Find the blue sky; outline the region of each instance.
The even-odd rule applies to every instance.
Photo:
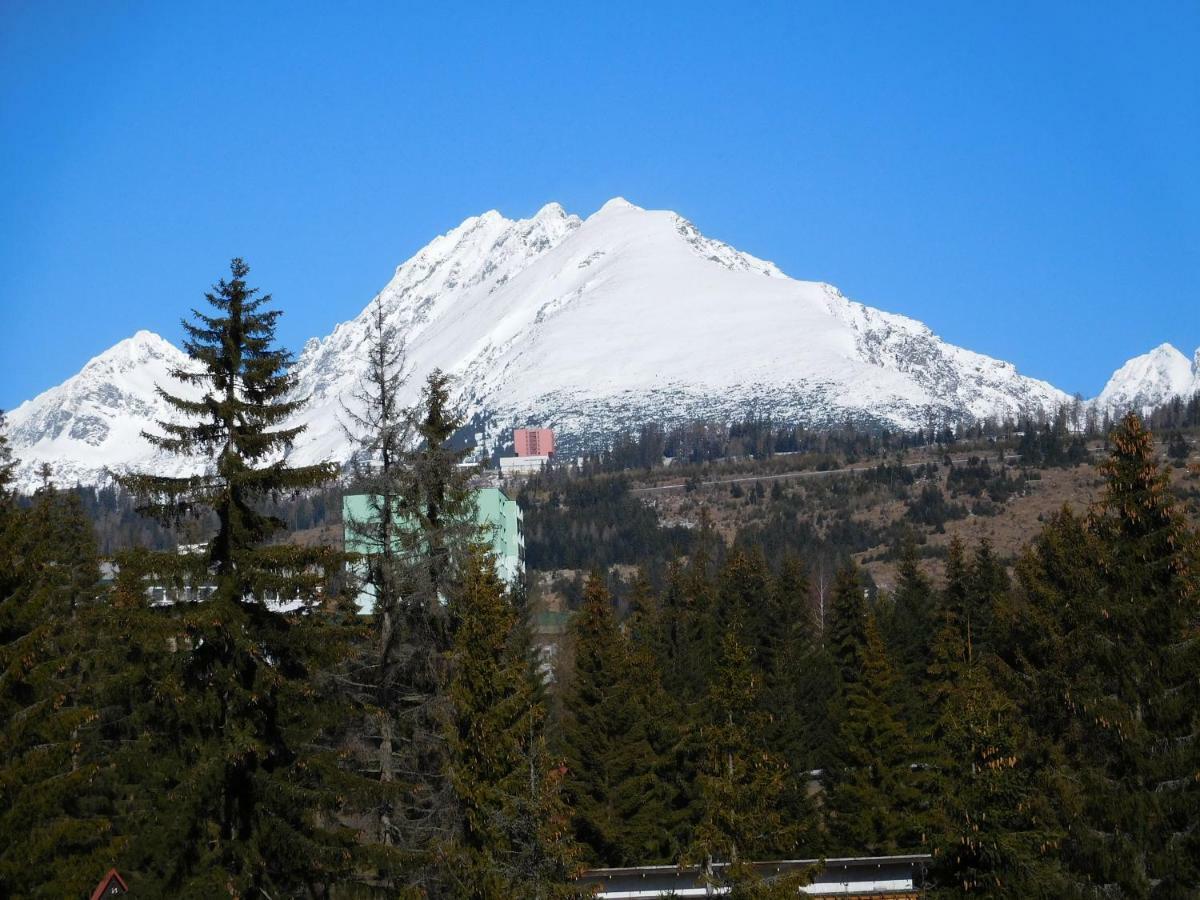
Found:
[[[286,311],[279,335],[293,349],[359,311],[399,264],[433,236],[488,208],[524,217],[551,199],[584,216],[617,194],[645,207],[676,209],[709,235],[776,262],[794,277],[831,281],[854,299],[921,319],[950,341],[1015,362],[1022,371],[1092,396],[1123,360],[1168,340],[1190,355],[1200,337],[1200,3],[602,3],[532,4],[80,3],[2,0],[0,42],[0,407],[10,407],[73,374],[87,359],[142,327],[178,339],[178,320],[238,254]]]

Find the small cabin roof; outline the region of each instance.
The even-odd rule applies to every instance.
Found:
[[[107,894],[114,880],[120,885],[123,893],[128,893],[128,887],[119,873],[115,868],[111,868],[108,872],[101,880],[91,895],[90,900],[101,900]]]

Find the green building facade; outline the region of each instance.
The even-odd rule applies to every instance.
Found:
[[[475,504],[475,520],[482,530],[484,540],[490,544],[498,575],[508,584],[515,586],[523,575],[525,556],[522,513],[516,501],[509,498],[499,487],[482,487],[472,491]],[[369,494],[356,494],[343,496],[343,521],[344,547],[347,552],[367,553],[371,551],[354,532],[353,523],[369,523],[376,514]],[[367,614],[373,610],[374,599],[370,586],[365,586],[356,599],[360,612]]]

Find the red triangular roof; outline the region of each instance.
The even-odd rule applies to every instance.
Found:
[[[122,877],[114,867],[102,878],[92,894],[90,900],[101,900],[107,891],[110,885],[114,879],[118,882],[124,891],[128,893],[128,888]]]

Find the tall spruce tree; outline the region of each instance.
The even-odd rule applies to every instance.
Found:
[[[1110,457],[1103,467],[1108,481],[1103,498],[1086,521],[1065,512],[1050,522],[1018,568],[1020,591],[1019,645],[1012,659],[1028,688],[1019,696],[1026,716],[1045,741],[1049,775],[1066,824],[1061,853],[1073,893],[1150,897],[1192,897],[1200,883],[1196,860],[1197,750],[1199,696],[1195,673],[1200,662],[1200,639],[1197,635],[1196,536],[1186,525],[1156,460],[1153,439],[1136,415],[1129,415],[1110,434]]]
[[[805,693],[814,700],[824,699],[823,711],[814,708],[814,736],[819,739],[814,758],[816,765],[828,774],[836,767],[844,752],[841,742],[842,722],[846,714],[848,690],[861,675],[866,658],[866,633],[867,604],[858,569],[851,563],[840,568],[835,575],[822,642],[822,652],[813,661],[812,669],[805,681]],[[823,685],[820,679],[823,674],[827,680]]]
[[[138,581],[174,586],[181,602],[145,612],[169,619],[176,634],[166,646],[153,639],[144,648],[157,688],[139,712],[146,726],[138,746],[149,761],[142,807],[132,824],[140,834],[128,867],[162,891],[183,895],[217,891],[246,896],[273,895],[328,885],[352,865],[352,834],[334,824],[340,795],[320,777],[327,770],[311,750],[322,724],[314,674],[329,643],[321,610],[324,573],[341,562],[337,553],[270,542],[285,525],[260,509],[268,498],[321,485],[337,473],[334,465],[287,466],[284,455],[304,427],[284,424],[299,408],[288,352],[273,345],[279,311],[245,281],[249,268],[238,258],[206,298],[211,309],[183,322],[189,363],[170,374],[203,393],[196,401],[159,388],[160,395],[183,421],[159,422],[160,432],[143,435],[160,450],[193,460],[201,474],[176,477],[147,474],[124,475],[121,482],[147,499],[147,511],[172,524],[211,509],[217,520],[217,532],[201,554],[129,554],[122,562],[127,596],[135,596]]]
[[[746,640],[752,651],[756,668],[763,673],[772,667],[772,662],[769,658],[774,645],[769,635],[779,623],[770,620],[771,606],[771,593],[770,576],[764,556],[760,548],[750,552],[735,547],[719,570],[716,614],[716,625],[722,633],[731,621],[738,620],[742,625]]]
[[[915,541],[909,532],[903,540],[897,572],[897,584],[892,596],[892,604],[888,624],[888,642],[898,667],[908,681],[917,689],[922,684],[927,663],[927,655],[933,624],[935,600],[929,580],[920,569]]]
[[[1130,896],[1183,897],[1200,890],[1200,860],[1196,810],[1200,808],[1200,750],[1200,687],[1195,674],[1200,668],[1200,589],[1196,534],[1188,528],[1156,456],[1153,437],[1135,414],[1128,414],[1110,434],[1110,456],[1102,466],[1107,486],[1091,526],[1098,537],[1105,587],[1089,631],[1097,652],[1092,661],[1094,675],[1081,686],[1082,723],[1090,738],[1082,747],[1084,764],[1096,780],[1083,810],[1092,834],[1104,835],[1102,846],[1088,847],[1086,837],[1080,841],[1083,858],[1128,867],[1106,871]]]
[[[662,759],[670,731],[662,727],[665,700],[652,659],[639,651],[629,636],[617,625],[610,596],[600,576],[594,573],[586,583],[583,604],[573,623],[574,668],[565,691],[562,731],[567,774],[564,785],[576,835],[592,863],[619,866],[665,861],[671,850],[673,789],[662,776]]]
[[[851,563],[840,568],[836,574],[831,597],[826,638],[830,653],[837,667],[839,685],[844,689],[856,681],[865,661],[866,639],[867,602],[859,573],[856,567]]]
[[[0,509],[0,535],[6,564],[14,566],[0,599],[0,896],[60,897],[85,894],[105,870],[116,864],[128,841],[115,825],[119,792],[114,774],[115,751],[106,732],[113,714],[104,694],[111,685],[107,648],[126,637],[110,627],[98,600],[98,568],[93,531],[75,494],[62,494],[49,485],[38,491],[29,510]]]
[[[762,738],[763,747],[787,764],[788,770],[780,806],[783,817],[795,827],[795,853],[815,856],[821,841],[816,812],[808,790],[809,772],[816,767],[813,740],[814,731],[823,719],[814,716],[807,702],[808,682],[819,666],[819,641],[816,633],[807,573],[798,559],[789,555],[782,561],[778,576],[771,581],[766,597],[760,600],[763,647],[757,655],[762,664],[763,688],[759,699],[766,723]]]
[[[640,571],[634,583],[629,602],[629,613],[622,630],[629,641],[635,671],[642,673],[647,706],[654,711],[650,731],[656,756],[656,776],[668,802],[657,827],[659,849],[646,859],[678,860],[691,842],[691,835],[697,816],[696,771],[701,751],[694,709],[678,694],[665,689],[662,660],[669,657],[669,635],[675,633],[672,620],[679,610],[661,603],[645,571]]]
[[[994,632],[994,623],[997,607],[1003,603],[1009,588],[1009,579],[1003,563],[996,555],[989,540],[983,537],[976,546],[970,566],[967,587],[968,608],[973,646],[976,651],[992,648],[996,645],[998,637]]]
[[[548,754],[544,732],[545,709],[541,704],[519,615],[484,550],[477,547],[464,562],[461,585],[451,601],[457,626],[452,647],[445,731],[451,801],[456,808],[455,826],[442,843],[444,896],[483,900],[524,897],[539,900],[575,897],[579,891],[569,880],[576,870],[577,849],[571,834],[568,811],[561,796],[562,769]]]
[[[826,804],[827,820],[833,846],[844,853],[864,855],[883,855],[920,848],[925,837],[921,817],[922,793],[914,743],[899,713],[898,677],[891,663],[873,615],[864,613],[862,670],[848,686],[844,695],[845,708],[840,718],[839,741],[843,754],[834,768]]]
[[[965,643],[951,688],[942,695],[934,730],[938,749],[933,780],[937,808],[933,817],[933,876],[938,896],[956,897],[969,895],[1015,899],[1048,894],[1064,896],[1057,857],[1061,837],[1051,793],[1047,792],[1035,743],[1014,702],[999,687],[984,660],[966,658]]]
[[[796,848],[802,824],[789,820],[785,810],[789,779],[793,777],[786,762],[760,745],[767,722],[762,707],[763,676],[753,667],[752,654],[743,635],[741,623],[734,619],[723,635],[721,651],[707,697],[708,720],[701,730],[706,752],[699,776],[702,815],[697,831],[693,853],[706,867],[708,882],[719,886],[726,878],[713,868],[715,862],[727,862],[735,867],[735,880],[748,877],[737,867],[751,860],[791,855]]]
[[[419,406],[412,414],[416,445],[405,454],[399,474],[399,510],[401,517],[397,533],[406,591],[397,607],[395,658],[399,661],[393,676],[398,688],[389,695],[389,706],[396,718],[399,738],[397,766],[403,773],[400,815],[392,820],[401,846],[415,849],[425,859],[456,826],[456,808],[447,774],[449,763],[443,729],[448,711],[448,662],[454,639],[454,624],[450,608],[470,546],[476,538],[475,503],[469,487],[471,469],[459,465],[468,451],[451,447],[451,440],[463,423],[450,401],[450,378],[436,370],[427,377]],[[427,877],[440,877],[441,868],[425,866],[416,886],[421,887]]]
[[[930,730],[930,781],[935,802],[929,821],[934,854],[933,875],[939,896],[977,895],[1015,898],[1057,892],[1062,886],[1055,860],[1060,834],[1037,743],[1016,703],[1007,695],[995,673],[999,670],[1011,678],[1002,661],[978,639],[980,617],[971,613],[972,587],[982,582],[993,589],[982,594],[989,610],[1001,600],[994,592],[995,576],[986,577],[992,558],[985,543],[978,547],[970,574],[966,571],[961,543],[951,547],[948,588],[941,594],[931,646],[931,664],[925,690],[927,706],[933,718]]]

